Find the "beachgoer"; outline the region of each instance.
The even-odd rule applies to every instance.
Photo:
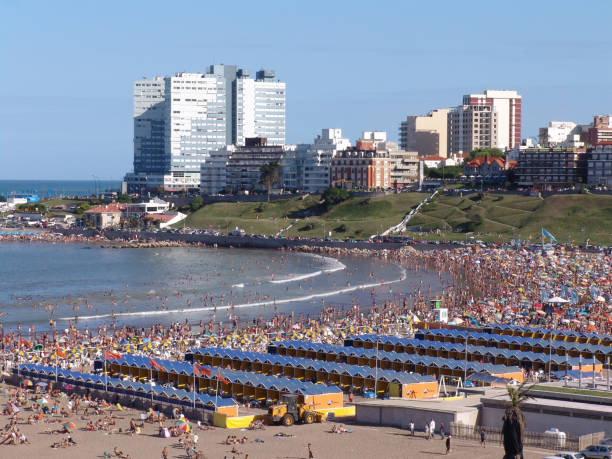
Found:
[[[480,442],[482,447],[485,448],[486,446],[486,434],[484,429],[481,429],[480,432]]]
[[[414,433],[415,425],[413,420],[411,420],[409,424],[409,430],[412,436],[414,436]]]
[[[451,450],[451,435],[448,435],[446,439],[446,454],[450,454],[449,453]]]
[[[309,459],[313,459],[314,457],[314,455],[312,449],[311,443],[308,443],[307,450],[308,448],[308,454]]]

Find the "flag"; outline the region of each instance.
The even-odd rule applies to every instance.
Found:
[[[211,369],[195,363],[194,366],[194,374],[198,375],[211,376],[212,372],[212,370]]]
[[[66,356],[66,355],[58,346],[56,349],[56,355],[59,357],[65,358]]]
[[[149,362],[152,368],[155,368],[161,371],[166,371],[164,367],[163,367],[152,359],[151,357],[149,361]]]
[[[551,239],[551,241],[557,242],[556,238],[550,233],[545,229],[543,227],[541,230],[542,238],[547,237]]]
[[[105,351],[105,359],[108,360],[115,360],[123,358],[121,354],[109,351]]]
[[[222,377],[219,368],[218,371],[217,377],[218,381],[226,384],[230,384],[229,383],[226,379]]]

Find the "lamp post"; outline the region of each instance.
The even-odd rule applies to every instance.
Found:
[[[467,380],[467,372],[468,352],[468,336],[466,333],[465,344],[465,352],[464,371],[464,386]]]
[[[551,380],[551,375],[552,355],[552,329],[549,336],[549,358],[548,377],[548,381],[550,384]]]

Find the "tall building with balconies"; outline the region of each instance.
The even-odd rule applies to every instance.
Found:
[[[201,179],[201,164],[207,160],[212,152],[233,144],[244,145],[246,137],[266,137],[270,145],[285,145],[285,83],[274,80],[274,71],[264,70],[258,71],[255,79],[249,78],[249,72],[234,65],[210,65],[206,73],[179,73],[174,76],[156,77],[152,80],[142,79],[134,82],[134,171],[125,176],[129,192],[139,192],[161,188],[167,191],[179,191],[199,188]]]

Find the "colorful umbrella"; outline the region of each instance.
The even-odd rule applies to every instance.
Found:
[[[31,380],[27,379],[22,382],[23,385],[29,387],[33,386],[33,384]]]
[[[191,429],[191,424],[184,419],[179,419],[177,422],[178,428],[184,432],[186,433],[190,431]]]
[[[65,423],[64,422],[63,427],[69,432],[73,430],[77,428],[76,427],[74,423],[69,421]]]

